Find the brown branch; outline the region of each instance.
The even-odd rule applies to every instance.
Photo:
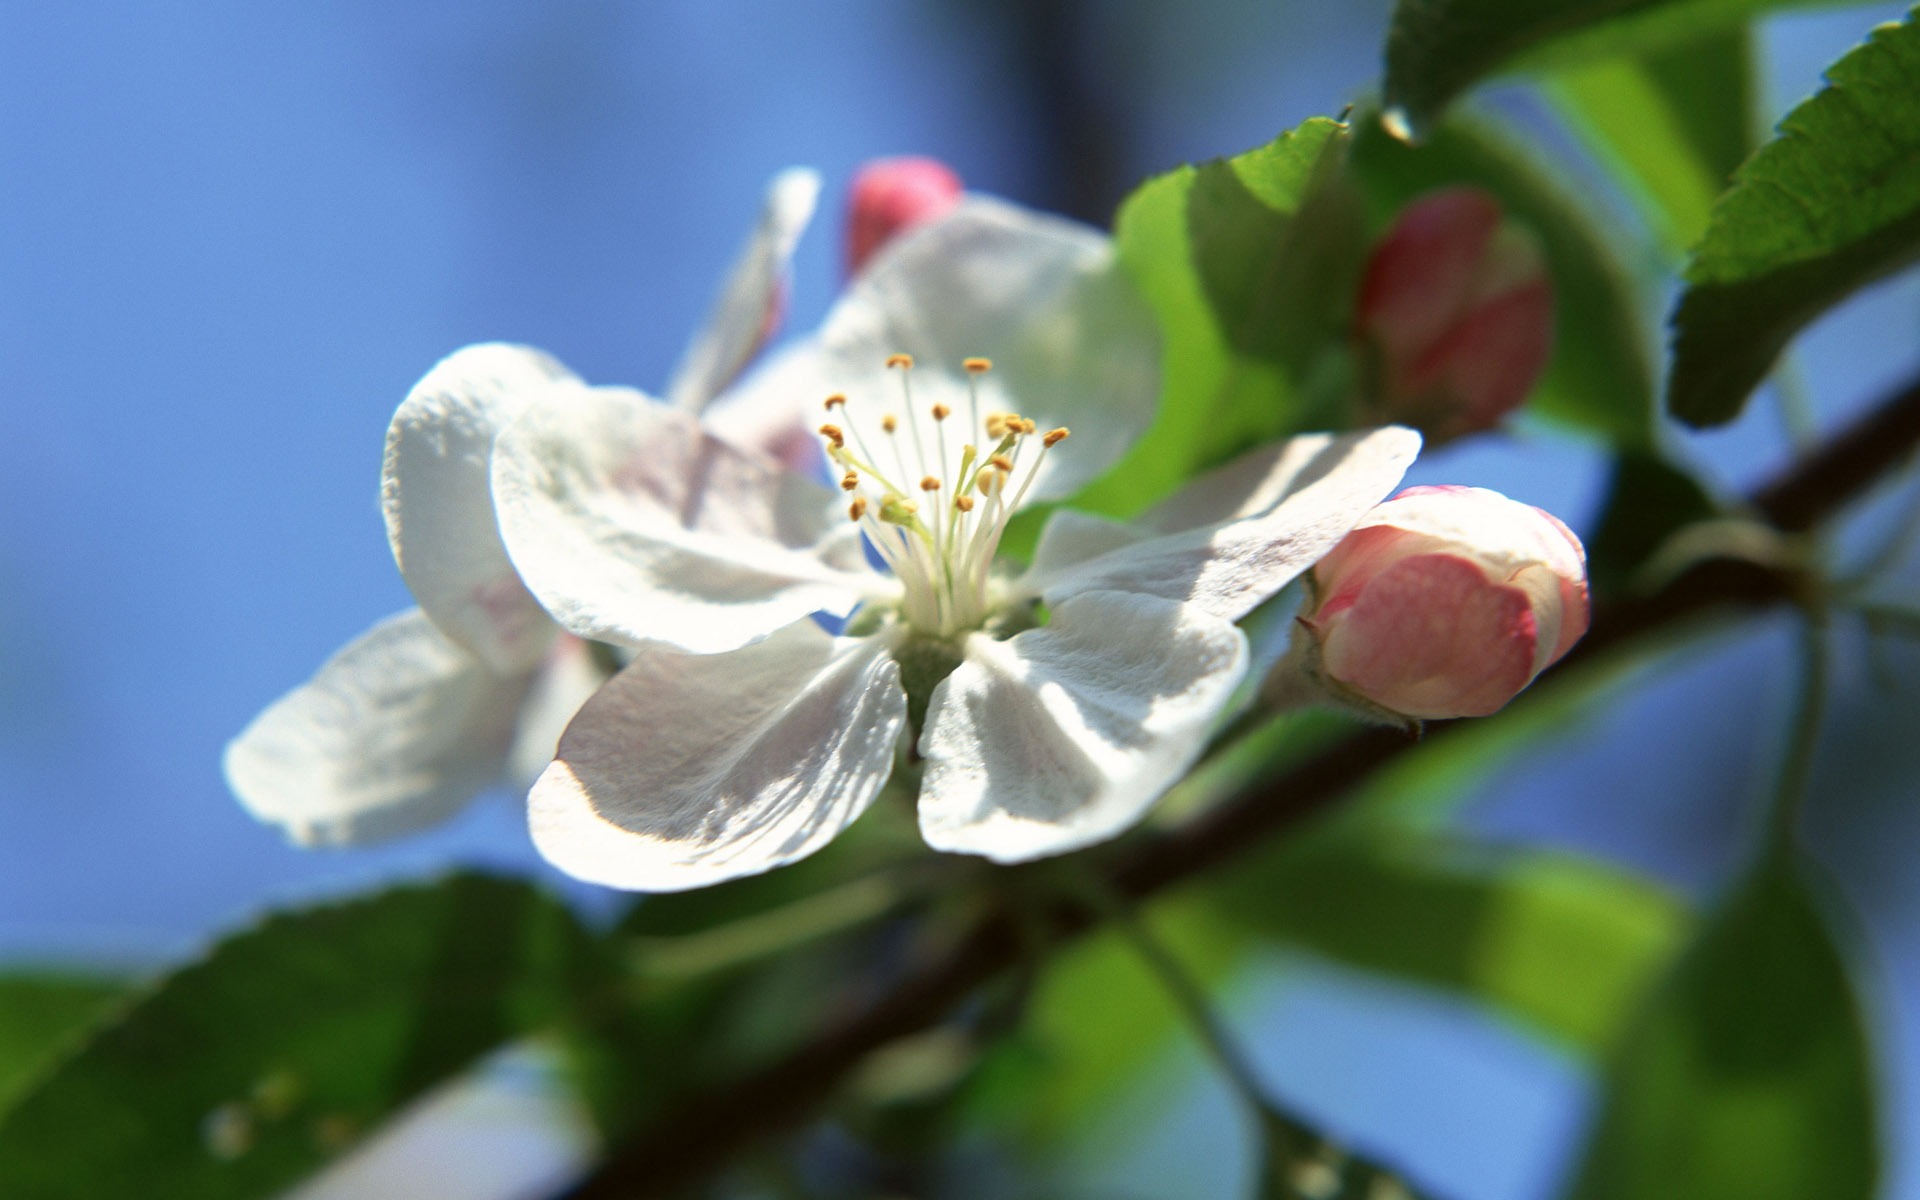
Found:
[[[611,1152],[594,1173],[565,1195],[571,1200],[623,1200],[672,1194],[711,1174],[747,1145],[800,1124],[823,1105],[867,1055],[893,1041],[938,1025],[967,997],[1018,962],[1023,946],[1012,916],[1000,911],[985,917],[937,960],[907,974],[882,998],[758,1071],[685,1098],[661,1121]],[[1115,888],[1138,899],[1179,884],[1328,808],[1347,791],[1418,744],[1397,732],[1370,728],[1347,737],[1276,779],[1257,782],[1176,832],[1143,843],[1111,866]],[[1805,530],[1834,514],[1920,446],[1920,378],[1749,498],[1753,509],[1785,531]],[[1715,609],[1772,606],[1792,599],[1806,582],[1795,575],[1754,563],[1718,560],[1699,564],[1654,595],[1617,601],[1597,613],[1590,633],[1566,663],[1591,660],[1617,645]],[[1064,907],[1053,915],[1059,937],[1071,937],[1093,924],[1091,913]],[[1446,736],[1447,724],[1429,726],[1428,738]]]

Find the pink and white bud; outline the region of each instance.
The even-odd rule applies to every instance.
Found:
[[[1495,713],[1586,633],[1590,616],[1584,551],[1577,537],[1553,515],[1486,489],[1457,486],[1410,487],[1372,510],[1363,522],[1313,568],[1308,612],[1300,617],[1297,649],[1306,672],[1337,697],[1382,715],[1416,720],[1479,716]]]
[[[847,212],[846,245],[847,275],[856,275],[881,247],[906,230],[943,216],[957,204],[964,190],[958,176],[943,163],[927,157],[896,157],[871,160],[858,170],[851,186]]]
[[[1553,289],[1538,239],[1526,228],[1505,219],[1496,197],[1478,188],[1459,186],[1431,192],[1405,207],[1369,257],[1360,287],[1353,330],[1367,368],[1372,418],[1418,426],[1434,442],[1489,428],[1522,403],[1550,360],[1553,334]]]

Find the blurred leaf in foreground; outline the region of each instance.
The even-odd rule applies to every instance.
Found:
[[[310,1174],[414,1099],[504,1044],[553,1025],[574,989],[590,989],[586,935],[563,906],[521,882],[458,874],[433,884],[397,888],[371,897],[275,916],[218,944],[203,959],[159,981],[0,1117],[0,1195],[28,1200],[78,1196],[131,1196],[204,1200],[272,1196]]]
[[[115,1000],[126,994],[126,986],[102,978],[66,972],[31,972],[15,969],[0,974],[0,1114],[14,1097],[29,1088],[36,1077],[87,1028],[107,1012]]]
[[[1622,1045],[1609,1073],[1600,1115],[1569,1195],[1575,1200],[1638,1200],[1659,1195],[1704,1200],[1867,1200],[1876,1190],[1878,1147],[1871,1059],[1863,1017],[1841,957],[1814,902],[1805,865],[1777,861],[1743,884],[1708,923]]]

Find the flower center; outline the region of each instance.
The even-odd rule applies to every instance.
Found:
[[[828,414],[844,416],[845,426],[831,423],[820,426],[828,457],[842,473],[840,486],[851,494],[848,512],[904,586],[900,616],[915,632],[943,639],[981,627],[993,612],[990,569],[1000,540],[1050,449],[1069,435],[1064,427],[1041,433],[1033,421],[1011,412],[980,412],[977,380],[992,368],[987,358],[967,358],[962,365],[968,381],[968,412],[963,416],[941,402],[917,407],[911,392],[912,357],[896,353],[886,364],[900,373],[900,400],[871,417],[842,394],[826,399]]]

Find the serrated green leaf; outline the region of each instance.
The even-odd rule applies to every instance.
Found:
[[[1316,951],[1339,961],[1406,980],[1460,991],[1586,1054],[1603,1050],[1677,946],[1688,921],[1684,907],[1660,887],[1595,861],[1546,852],[1500,854],[1439,839],[1343,836],[1290,843],[1236,865],[1207,890],[1223,913],[1263,934]]]
[[[1705,231],[1711,207],[1753,147],[1755,93],[1750,33],[1736,29],[1636,58],[1619,58],[1578,65],[1547,78],[1546,90],[1582,137],[1621,177],[1669,251],[1680,255]]]
[[[1653,398],[1647,348],[1632,288],[1602,237],[1582,210],[1492,130],[1455,121],[1439,129],[1427,140],[1413,146],[1392,137],[1377,120],[1368,120],[1355,133],[1350,164],[1380,222],[1422,193],[1451,184],[1472,183],[1496,194],[1510,215],[1534,229],[1543,244],[1555,291],[1555,343],[1552,361],[1529,403],[1529,409],[1554,420],[1598,434],[1616,446],[1641,447],[1651,442]]]
[[[1841,958],[1809,890],[1804,866],[1780,863],[1763,870],[1742,886],[1704,930],[1628,1038],[1609,1072],[1600,1116],[1570,1190],[1571,1200],[1639,1200],[1653,1196],[1683,1196],[1691,1200],[1867,1200],[1875,1193],[1878,1155],[1870,1054],[1861,1013]]]
[[[0,1120],[0,1195],[26,1200],[95,1196],[224,1200],[275,1195],[306,1176],[411,1101],[497,1047],[554,1024],[591,960],[588,938],[564,906],[521,882],[460,874],[438,882],[273,917],[220,943],[203,959],[162,979],[23,1095]]]
[[[1912,10],[1905,21],[1882,26],[1828,71],[1828,86],[1788,114],[1777,135],[1742,167],[1732,188],[1720,199],[1686,272],[1687,285],[1672,318],[1673,356],[1666,397],[1672,414],[1698,428],[1732,420],[1792,338],[1819,315],[1864,286],[1920,259],[1920,27]]]
[[[1341,187],[1340,161],[1345,151],[1345,126],[1317,117],[1256,150],[1155,176],[1129,196],[1116,218],[1115,235],[1121,261],[1156,313],[1164,335],[1163,388],[1155,424],[1117,468],[1074,502],[1076,506],[1125,516],[1166,494],[1195,472],[1258,442],[1299,431],[1311,424],[1312,373],[1321,366],[1322,351],[1341,340],[1365,246],[1358,214]]]
[[[1402,112],[1412,129],[1426,130],[1449,102],[1488,76],[1509,71],[1551,68],[1666,49],[1741,25],[1761,13],[1774,9],[1842,4],[1850,0],[1398,0],[1387,37],[1385,104]]]
[[[32,1081],[38,1072],[128,991],[127,986],[101,978],[65,972],[27,972],[14,969],[0,976],[0,1114],[6,1110],[11,1100]]]

